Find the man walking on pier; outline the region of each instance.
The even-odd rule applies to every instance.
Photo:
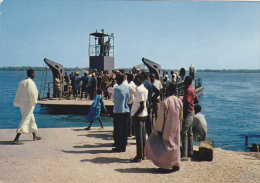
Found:
[[[195,91],[192,87],[191,85],[192,83],[192,78],[188,76],[184,79],[185,89],[183,99],[183,123],[181,132],[182,148],[181,156],[183,161],[188,160],[188,157],[192,157],[193,155],[193,136],[192,127],[194,115],[194,104],[198,103],[198,98]]]
[[[32,133],[33,135],[33,139],[34,141],[39,140],[42,138],[36,136],[36,132],[38,131],[37,127],[33,113],[38,96],[38,91],[36,86],[33,80],[35,77],[35,71],[32,69],[28,69],[27,72],[27,77],[19,83],[14,103],[14,106],[19,107],[22,115],[22,119],[16,132],[17,132],[16,136],[13,142],[15,144],[22,144],[19,140],[21,133]]]
[[[112,151],[119,152],[125,152],[127,143],[127,138],[128,126],[129,116],[130,110],[128,105],[130,96],[131,88],[130,86],[122,84],[125,78],[126,77],[122,74],[118,75],[117,75],[116,79],[118,84],[118,86],[114,88],[114,116],[113,120],[114,126],[114,136],[115,148],[112,149]]]

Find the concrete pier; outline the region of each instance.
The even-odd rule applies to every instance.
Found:
[[[160,174],[156,173],[157,167],[149,160],[145,160],[140,163],[130,163],[129,159],[134,157],[136,153],[135,139],[128,139],[129,145],[125,153],[115,153],[111,151],[113,142],[112,135],[113,127],[106,127],[103,129],[94,127],[89,131],[83,130],[83,128],[51,128],[39,129],[38,135],[42,137],[42,140],[36,141],[32,141],[32,134],[22,134],[20,140],[25,144],[21,145],[12,145],[15,134],[15,129],[0,129],[0,183],[37,182],[37,183],[56,182],[72,182],[76,183],[85,182],[95,182],[99,183],[116,182],[210,182],[260,182],[260,155],[247,153],[227,151],[218,148],[214,149],[214,156],[213,161],[209,162],[192,160],[181,162],[180,171],[168,174]],[[199,147],[194,147],[195,151]]]

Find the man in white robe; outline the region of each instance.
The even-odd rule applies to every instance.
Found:
[[[159,167],[158,172],[161,173],[170,173],[179,170],[180,164],[180,131],[182,119],[182,115],[183,105],[180,99],[173,95],[175,93],[176,87],[171,83],[169,86],[169,93],[171,96],[165,99],[160,103],[160,107],[157,120],[156,121],[154,130],[147,140],[144,153],[147,158],[152,160],[155,165]]]
[[[38,96],[38,91],[36,86],[33,80],[35,77],[35,71],[32,69],[28,69],[27,72],[27,77],[19,83],[19,84],[14,102],[14,106],[19,107],[22,115],[22,119],[17,129],[16,133],[17,133],[15,138],[13,142],[15,144],[22,144],[19,140],[20,135],[23,133],[32,133],[33,135],[33,140],[40,140],[41,138],[36,136],[36,132],[38,131],[37,127],[33,113]]]

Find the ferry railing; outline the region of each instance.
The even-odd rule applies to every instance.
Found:
[[[195,89],[202,87],[202,78],[196,78],[195,81]]]
[[[100,56],[101,53],[100,52],[101,48],[103,51],[101,51],[105,54],[103,55],[106,56],[114,57],[114,46],[110,46],[108,47],[110,48],[106,48],[109,46],[104,45],[102,48],[100,45],[89,45],[89,56]]]
[[[179,98],[179,96],[183,96],[184,95],[184,91],[185,87],[183,80],[182,82],[176,83],[175,82],[176,88],[176,94]]]
[[[185,87],[183,80],[182,82],[174,83],[172,84],[175,85],[176,89],[176,94],[174,95],[178,96],[176,97],[183,96]],[[163,89],[161,91],[161,100],[162,100],[167,97],[168,97],[168,93],[169,93],[168,89],[168,85],[165,83],[161,84],[163,85]]]

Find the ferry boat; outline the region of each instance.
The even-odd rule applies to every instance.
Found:
[[[66,91],[66,85],[68,85],[64,79],[65,73],[63,65],[46,58],[44,58],[44,61],[50,69],[52,73],[52,81],[45,82],[45,85],[48,84],[48,87],[43,87],[49,90],[45,93],[41,93],[40,98],[39,96],[38,104],[44,107],[50,108],[54,111],[64,113],[82,113],[86,114],[91,106],[93,101],[84,99],[71,100],[70,91]],[[114,34],[105,34],[103,29],[101,32],[95,32],[90,34],[89,43],[89,57],[90,61],[89,66],[89,70],[99,72],[106,70],[110,71],[114,70]],[[149,72],[155,74],[155,79],[161,80],[162,76],[162,70],[160,64],[152,61],[146,58],[142,58],[143,64],[148,68]],[[198,95],[202,94],[204,88],[202,85],[202,78],[195,78],[195,71],[193,66],[191,66],[188,74],[192,77],[193,81],[192,85]],[[183,95],[184,87],[183,81],[175,83],[177,90],[177,96],[180,97]],[[60,91],[59,96],[54,98],[53,95],[55,92],[55,79],[57,76],[60,81]],[[113,107],[114,105],[112,100],[103,100],[106,106],[109,114],[113,114]],[[186,74],[185,68],[181,68],[179,74],[183,80],[183,79]],[[162,99],[167,96],[166,92],[162,92]],[[58,97],[62,100],[57,100]],[[53,91],[51,93],[51,87]]]

